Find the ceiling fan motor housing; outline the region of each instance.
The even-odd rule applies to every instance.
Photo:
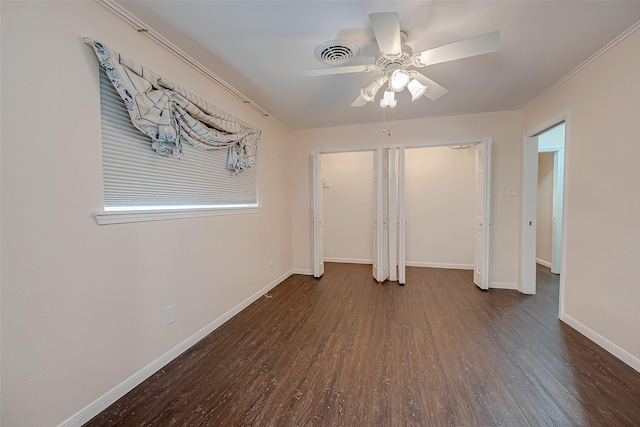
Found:
[[[392,56],[390,55],[382,55],[377,59],[375,64],[377,68],[393,72],[395,68],[391,69],[387,68],[395,64],[396,64],[401,68],[405,68],[411,65],[411,60],[413,53],[412,49],[406,44],[402,44],[402,50],[400,54]]]

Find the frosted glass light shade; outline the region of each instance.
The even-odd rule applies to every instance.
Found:
[[[373,101],[375,96],[378,91],[382,86],[382,83],[380,83],[379,79],[375,79],[377,80],[372,81],[368,86],[362,89],[361,90],[361,94],[364,99],[368,102],[369,102]]]
[[[394,91],[390,90],[385,90],[384,96],[383,97],[380,101],[380,106],[383,108],[389,107],[391,108],[395,108],[397,104],[397,100],[395,99],[395,95]]]
[[[428,86],[426,86],[421,83],[417,80],[416,79],[412,79],[408,84],[407,88],[410,92],[412,96],[412,101],[414,101],[423,95],[427,89]]]
[[[402,91],[409,82],[410,81],[410,77],[407,71],[400,69],[396,69],[398,70],[393,71],[390,77],[389,86],[391,89],[397,92]]]

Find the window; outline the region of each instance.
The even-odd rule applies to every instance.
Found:
[[[162,156],[151,149],[151,140],[132,125],[125,106],[103,69],[99,66],[101,104],[104,195],[104,211],[95,215],[100,224],[177,218],[257,211],[259,206],[257,190],[257,167],[241,170],[237,173],[227,168],[228,148],[207,151],[198,149],[187,143],[183,144],[183,155]]]

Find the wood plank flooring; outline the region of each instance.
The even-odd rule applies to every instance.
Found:
[[[321,280],[295,274],[270,292],[272,299],[261,298],[85,425],[92,426],[640,426],[640,374],[558,320],[558,278],[543,267],[538,267],[538,295],[528,296],[509,290],[480,291],[472,282],[471,271],[418,268],[407,268],[406,287],[392,282],[377,284],[371,277],[371,266],[328,263]]]

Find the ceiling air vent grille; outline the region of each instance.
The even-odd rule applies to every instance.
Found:
[[[334,66],[346,64],[348,62],[359,55],[359,49],[355,44],[346,40],[332,40],[320,44],[315,50],[315,56],[318,61],[328,65]]]

